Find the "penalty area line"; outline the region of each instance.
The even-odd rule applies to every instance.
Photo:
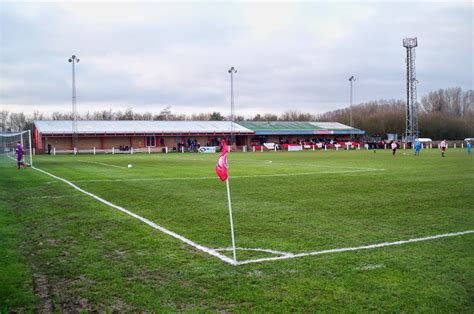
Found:
[[[338,253],[351,251],[368,250],[372,249],[406,244],[418,242],[427,241],[443,238],[466,235],[467,234],[473,234],[474,230],[467,230],[461,232],[449,233],[436,235],[397,241],[393,242],[387,242],[368,245],[353,247],[333,249],[318,251],[285,255],[273,257],[256,259],[252,260],[238,261],[236,265],[243,265],[253,263],[257,263],[269,261],[273,261],[287,259],[309,256],[319,255],[333,253]]]
[[[34,169],[42,173],[52,177],[65,183],[77,190],[91,197],[104,204],[114,208],[130,216],[135,218],[156,229],[197,249],[212,256],[216,257],[225,262],[232,265],[236,265],[236,261],[224,255],[219,253],[215,250],[198,244],[182,236],[159,225],[122,207],[114,204],[100,197],[81,188],[69,181],[63,178],[59,177],[41,169],[35,167],[31,167]]]

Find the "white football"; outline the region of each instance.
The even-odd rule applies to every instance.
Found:
[[[131,168],[132,166],[132,164],[128,164],[128,168]]]

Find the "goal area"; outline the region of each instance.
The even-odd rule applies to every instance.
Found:
[[[14,132],[0,132],[0,157],[3,162],[10,162],[17,161],[17,149],[19,143],[22,148],[23,152],[22,161],[29,166],[33,166],[33,151],[31,137],[31,130],[24,130],[26,131]]]

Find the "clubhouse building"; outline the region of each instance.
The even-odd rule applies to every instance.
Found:
[[[271,143],[279,144],[314,143],[330,140],[344,141],[358,138],[366,132],[340,123],[330,122],[294,122],[272,121],[240,121],[236,122],[224,121],[141,121],[137,120],[129,121],[89,121],[81,120],[77,121],[76,132],[73,132],[73,121],[61,120],[36,120],[33,131],[35,148],[37,153],[43,153],[49,148],[60,151],[73,151],[75,146],[78,151],[103,150],[161,150],[166,147],[168,151],[192,147],[208,146],[218,146],[221,138],[229,139],[235,137],[234,150]]]

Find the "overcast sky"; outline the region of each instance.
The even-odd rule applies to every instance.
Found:
[[[37,110],[47,113],[71,111],[71,65],[67,60],[73,53],[81,59],[76,68],[77,102],[79,112],[112,109],[158,112],[169,105],[174,113],[190,113],[218,111],[226,115],[230,113],[230,74],[226,71],[233,65],[237,70],[234,79],[236,114],[250,116],[259,113],[282,113],[290,109],[314,113],[347,107],[349,103],[349,76],[355,75],[354,103],[380,99],[405,99],[406,51],[402,44],[403,37],[417,37],[416,60],[419,98],[433,89],[452,87],[473,88],[473,6],[471,1],[356,1],[256,2],[222,1],[84,2],[25,2],[0,0],[1,53],[0,58],[0,109],[28,113]]]

